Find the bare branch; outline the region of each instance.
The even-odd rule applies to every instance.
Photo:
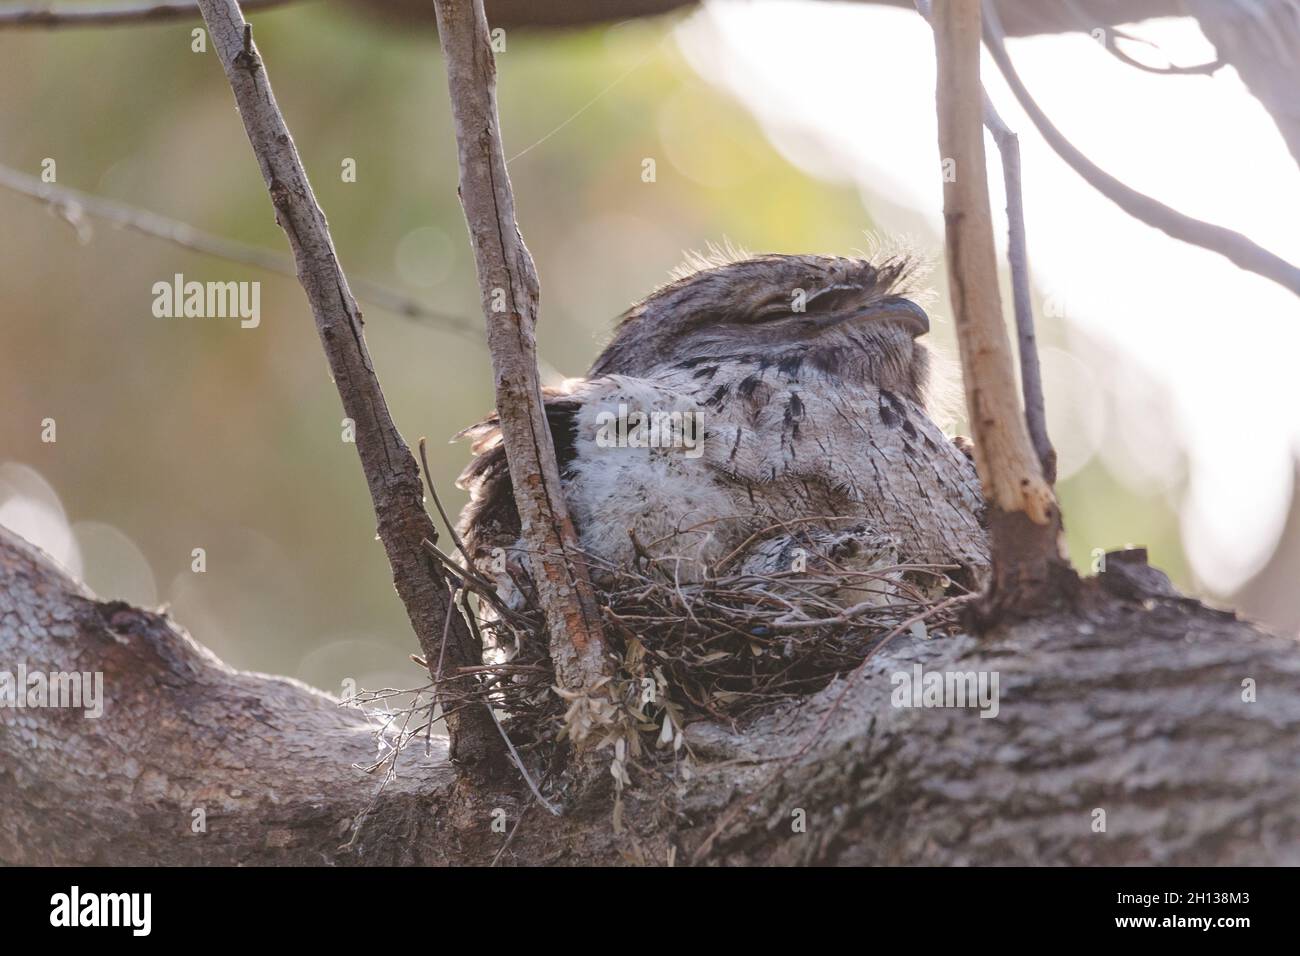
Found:
[[[332,239],[269,83],[265,68],[235,0],[199,0],[203,15],[235,97],[244,126],[277,213],[277,220],[287,234],[345,412],[356,424],[356,442],[378,522],[378,531],[393,571],[395,584],[428,662],[436,659],[451,601],[440,569],[425,553],[420,542],[437,540],[437,533],[423,503],[423,488],[417,463],[392,420],[364,340],[362,318],[336,256]],[[470,764],[489,765],[499,759],[501,750],[491,719],[478,708],[447,714],[453,755]],[[481,652],[460,615],[452,614],[453,626],[446,659],[453,668],[481,662]]]
[[[1056,569],[1063,566],[1058,541],[1061,531],[1059,508],[1028,436],[1015,391],[1010,347],[1002,317],[982,130],[983,96],[980,81],[980,0],[950,0],[936,8],[933,21],[938,69],[937,91],[940,153],[956,172],[944,179],[944,201],[948,270],[970,422],[974,433],[976,464],[988,503],[994,567],[988,611],[1014,606],[1021,612],[1037,606],[1048,594]]]
[[[207,255],[296,278],[296,265],[291,257],[270,250],[224,238],[142,208],[50,183],[0,164],[0,186],[43,202],[79,230],[83,214]],[[482,334],[464,318],[432,309],[420,302],[372,281],[360,279],[352,281],[358,297],[396,315],[424,321],[480,345]]]
[[[1019,364],[1026,425],[1046,481],[1051,485],[1055,484],[1057,456],[1047,431],[1045,404],[1034,320],[1025,223],[1019,137],[1005,124],[985,92],[983,98],[983,123],[992,134],[999,150],[1003,172],[1008,224],[1008,257],[1012,280],[1013,303],[1017,330]]]
[[[543,408],[536,360],[535,337],[539,291],[534,263],[519,233],[499,129],[494,64],[482,0],[434,0],[458,146],[461,199],[475,256],[495,380],[497,412],[522,530],[539,599],[548,627],[551,653],[561,685],[574,691],[589,688],[604,674],[606,666],[600,616],[561,487],[551,432]]]
[[[1113,28],[1098,28],[1103,30],[1103,45],[1117,59],[1126,64],[1142,71],[1158,75],[1176,76],[1181,75],[1211,75],[1227,65],[1227,61],[1221,56],[1217,57],[1212,61],[1186,66],[1171,64],[1167,66],[1155,66],[1144,63],[1125,52],[1118,44],[1118,39],[1127,39],[1136,42],[1148,42]]]
[[[1058,155],[1092,186],[1131,215],[1175,238],[1223,255],[1239,267],[1270,279],[1300,295],[1300,269],[1235,231],[1190,217],[1131,188],[1103,170],[1085,156],[1054,126],[1029,93],[1014,67],[1005,47],[1005,36],[995,13],[990,9],[990,15],[984,23],[984,40],[1016,97],[1041,134]]]
[[[29,6],[0,10],[0,27],[30,27],[45,28],[132,25],[141,23],[196,18],[200,15],[199,3],[193,0],[123,0],[115,4],[71,5],[55,7],[45,6]],[[246,9],[265,9],[288,4],[297,0],[246,0],[241,6]]]
[[[1055,484],[1057,456],[1047,431],[1045,407],[1033,312],[1024,212],[1019,140],[997,112],[986,92],[981,85],[983,123],[993,136],[1000,152],[1007,200],[1008,234],[1008,257],[1012,280],[1013,304],[1017,330],[1019,363],[1026,424],[1048,485]],[[927,21],[931,20],[931,0],[915,0],[915,7]]]

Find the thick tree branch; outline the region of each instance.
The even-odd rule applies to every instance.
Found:
[[[444,657],[452,668],[478,663],[482,656],[463,619],[454,610],[442,571],[422,549],[422,540],[436,541],[437,533],[423,503],[423,488],[417,463],[393,422],[366,346],[361,317],[336,256],[332,239],[272,90],[263,63],[251,40],[251,31],[234,0],[200,0],[204,18],[231,87],[249,140],[275,207],[277,221],[286,232],[346,416],[355,422],[356,443],[378,523],[378,531],[394,575],[394,581],[427,662]],[[489,715],[478,707],[448,714],[453,756],[473,765],[495,765],[502,747]],[[453,622],[444,648],[446,621]]]
[[[1111,555],[1101,579],[1085,583],[1077,608],[972,637],[917,640],[902,635],[849,680],[737,730],[705,722],[685,728],[695,762],[693,779],[660,788],[653,780],[624,791],[624,831],[613,830],[609,794],[591,792],[560,818],[525,811],[527,791],[458,786],[441,741],[403,751],[388,787],[356,768],[375,761],[375,728],[361,715],[294,681],[230,670],[162,615],[93,598],[32,547],[0,528],[0,671],[103,673],[103,716],[89,720],[77,708],[0,708],[0,865],[29,864],[491,864],[686,863],[698,855],[705,863],[1295,865],[1300,862],[1300,809],[1294,795],[1300,772],[1300,652],[1295,641],[1272,636],[1174,595],[1160,575],[1130,555]],[[997,672],[1000,676],[999,716],[982,720],[973,709],[895,707],[896,677],[924,671]],[[803,834],[789,826],[796,807],[808,821]],[[513,837],[492,827],[503,811]],[[1257,689],[1257,700],[1244,700],[1245,678]],[[1095,831],[1098,808],[1106,812],[1106,831]]]
[[[401,756],[400,771],[369,814],[381,781],[357,769],[375,761],[377,726],[355,710],[295,681],[233,671],[162,615],[116,602],[101,602],[65,576],[43,553],[0,527],[0,669],[12,673],[21,662],[29,672],[102,673],[102,717],[88,718],[78,708],[0,709],[0,864],[317,864],[411,859],[412,850],[403,847],[421,796],[455,780],[444,738],[432,738],[432,756],[413,746]]]
[[[298,269],[292,258],[276,252],[222,237],[141,208],[50,183],[5,166],[0,166],[0,186],[41,201],[80,231],[85,215],[213,257],[296,278]],[[481,333],[464,318],[434,310],[420,302],[372,281],[361,279],[350,282],[358,297],[396,315],[422,321],[458,335],[478,345],[482,343]]]
[[[938,69],[937,96],[940,152],[954,173],[944,178],[944,203],[948,271],[969,416],[975,442],[975,458],[989,510],[993,564],[989,609],[1028,611],[1052,597],[1051,586],[1069,570],[1060,554],[1061,521],[1059,508],[1029,438],[1015,389],[1010,346],[1002,319],[982,128],[984,100],[980,80],[980,0],[952,0],[936,7],[933,19]]]
[[[551,653],[562,686],[574,690],[588,689],[606,673],[606,662],[599,613],[561,486],[551,433],[543,407],[536,361],[535,331],[539,292],[535,266],[519,232],[499,129],[494,62],[482,0],[436,0],[435,5],[458,146],[461,199],[474,251],[493,366],[497,409],[518,512],[539,601],[547,619]]]

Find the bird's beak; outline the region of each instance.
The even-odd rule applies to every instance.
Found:
[[[901,325],[914,339],[930,332],[930,322],[927,313],[916,303],[902,296],[887,296],[854,312],[853,319],[864,321],[891,321]]]

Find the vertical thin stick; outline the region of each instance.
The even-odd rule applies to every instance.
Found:
[[[1025,420],[1031,440],[1040,462],[1045,479],[1051,486],[1056,480],[1056,453],[1047,431],[1045,406],[1033,311],[1024,213],[1019,138],[1003,121],[985,94],[984,99],[984,125],[990,130],[999,149],[1006,193],[1008,225],[1008,258],[1012,279],[1013,302],[1018,338],[1018,352]]]
[[[1008,234],[1008,259],[1012,278],[1013,304],[1017,330],[1019,363],[1026,424],[1046,481],[1053,486],[1056,478],[1056,454],[1047,431],[1045,407],[1033,312],[1024,213],[1019,138],[1001,118],[981,84],[983,124],[993,136],[1000,154],[1007,200]],[[933,18],[930,0],[914,0],[915,7],[928,22]],[[985,5],[986,15],[990,15],[992,9]]]
[[[607,665],[599,612],[560,483],[553,441],[543,404],[536,360],[535,337],[539,290],[535,267],[518,229],[499,129],[494,62],[482,0],[434,0],[459,153],[461,199],[475,255],[495,379],[496,406],[524,542],[529,554],[533,579],[548,628],[551,654],[561,685],[574,691],[591,687],[605,673]]]
[[[271,89],[264,65],[252,41],[252,32],[235,0],[198,0],[201,11],[235,98],[246,132],[276,210],[276,217],[291,244],[299,280],[307,295],[345,415],[355,423],[356,445],[370,493],[381,539],[394,575],[394,582],[428,663],[437,660],[444,621],[452,620],[451,640],[446,647],[448,663],[454,667],[481,663],[481,650],[475,645],[463,619],[450,611],[448,591],[440,567],[422,550],[421,541],[438,537],[425,507],[419,468],[391,417],[365,343],[362,318],[337,259],[330,232]],[[488,767],[504,753],[490,718],[475,708],[448,716],[453,756],[465,763]]]
[[[1059,510],[1027,432],[1015,387],[1010,343],[1003,323],[982,130],[983,96],[980,80],[980,0],[950,0],[935,7],[933,18],[938,73],[937,96],[940,154],[955,165],[955,176],[944,178],[944,204],[947,257],[953,309],[961,357],[968,411],[975,440],[975,457],[989,511],[994,573],[986,609],[991,615],[1008,608],[1027,608],[1048,597],[1055,570],[1061,567]]]

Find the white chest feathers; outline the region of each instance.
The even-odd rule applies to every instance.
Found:
[[[652,380],[613,375],[581,384],[573,396],[581,401],[573,426],[573,458],[566,471],[566,494],[585,549],[596,564],[626,564],[640,548],[656,556],[680,558],[681,580],[695,580],[705,567],[760,542],[804,528],[844,529],[846,523],[863,524],[893,546],[901,560],[981,568],[987,561],[987,545],[978,519],[982,504],[974,469],[918,405],[877,388],[786,376],[780,369],[724,364],[668,370]]]

